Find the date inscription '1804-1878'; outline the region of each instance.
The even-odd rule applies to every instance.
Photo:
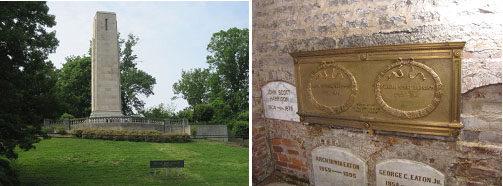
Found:
[[[329,50],[320,51],[291,53],[294,59],[298,107],[298,113],[302,122],[330,125],[338,125],[376,130],[447,136],[457,136],[462,126],[460,122],[460,68],[461,58],[459,54],[464,46],[464,42],[450,43],[417,44]]]

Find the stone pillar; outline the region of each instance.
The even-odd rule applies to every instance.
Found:
[[[94,25],[92,45],[92,108],[91,117],[102,117],[123,116],[121,112],[120,79],[117,28],[116,14],[112,12],[106,12],[98,11],[94,18]]]

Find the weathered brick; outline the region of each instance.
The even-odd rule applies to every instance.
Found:
[[[281,154],[278,154],[280,162],[281,161],[286,162],[290,162],[289,158],[285,155],[280,153]]]
[[[274,151],[277,152],[283,152],[283,148],[279,146],[273,146]]]
[[[288,164],[288,167],[296,170],[301,170],[301,167],[297,165],[292,164]]]
[[[480,134],[480,140],[484,142],[495,143],[501,144],[501,137],[502,139],[501,131],[481,131]]]
[[[276,161],[276,164],[282,167],[288,167],[288,163],[279,161]]]
[[[469,170],[472,176],[483,178],[488,178],[501,177],[501,174],[497,170],[493,170],[481,168],[475,168],[473,167]]]
[[[294,157],[295,158],[291,158],[293,164],[299,166],[305,166],[304,162]]]
[[[299,152],[295,150],[288,150],[288,152],[287,150],[288,154],[297,155],[299,154]]]
[[[461,133],[461,136],[462,140],[471,142],[476,141],[480,140],[479,139],[480,131],[467,130],[463,130]]]
[[[281,139],[274,139],[271,143],[273,145],[277,145],[275,146],[280,145],[281,145]]]
[[[290,147],[296,147],[297,145],[297,143],[289,139],[283,139],[282,141],[285,146]]]

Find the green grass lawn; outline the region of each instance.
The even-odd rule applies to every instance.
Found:
[[[12,163],[19,173],[22,185],[158,185],[248,185],[248,148],[232,146],[221,142],[205,140],[198,140],[188,143],[161,143],[114,141],[67,138],[53,138],[44,140],[36,144],[36,148],[29,151],[18,150],[19,158]],[[185,168],[181,169],[179,178],[176,173],[176,168],[169,169],[168,177],[165,176],[165,169],[157,169],[157,176],[153,175],[154,169],[149,168],[149,160],[185,160]]]

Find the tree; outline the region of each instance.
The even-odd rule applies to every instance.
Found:
[[[248,29],[243,29],[231,28],[230,30],[214,33],[207,48],[211,55],[207,55],[207,63],[211,66],[207,69],[198,68],[187,71],[182,71],[182,78],[173,85],[173,89],[175,94],[179,95],[189,103],[191,109],[195,109],[195,106],[201,104],[210,104],[214,109],[214,114],[212,122],[219,123],[226,122],[237,116],[240,113],[248,110],[248,42]],[[196,110],[194,110],[194,118],[197,118]]]
[[[155,106],[146,110],[140,111],[141,114],[146,117],[151,118],[174,118],[176,117],[175,110],[175,106],[172,104],[165,105],[162,103],[157,106]]]
[[[82,117],[88,117],[91,112],[91,60],[90,56],[82,55],[84,56],[70,56],[66,58],[66,62],[61,69],[59,74],[59,78],[56,84],[56,88],[58,92],[58,97],[64,110],[63,111],[79,118]]]
[[[195,120],[199,122],[210,122],[214,114],[214,110],[212,106],[209,104],[199,104],[195,106],[193,115],[194,119]]]
[[[55,31],[48,33],[45,29],[56,25],[55,16],[48,14],[49,9],[45,2],[0,2],[0,95],[0,155],[10,158],[17,158],[14,148],[18,145],[21,149],[26,150],[34,148],[33,143],[38,142],[38,135],[44,135],[40,128],[44,117],[57,117],[57,101],[55,97],[54,84],[55,86],[57,76],[55,68],[51,62],[47,61],[47,57],[50,53],[54,52],[59,42],[55,36]]]
[[[120,47],[119,54],[121,60],[120,65],[121,87],[121,98],[122,111],[124,115],[134,115],[136,109],[136,112],[143,111],[145,103],[140,97],[142,95],[147,97],[154,94],[153,89],[156,83],[156,79],[150,75],[136,67],[137,63],[136,64],[137,55],[133,53],[133,48],[140,39],[132,34],[129,34],[127,40],[121,39],[119,35],[119,43]],[[121,48],[124,44],[124,49]]]
[[[249,40],[248,29],[231,28],[226,31],[222,31],[214,33],[206,49],[212,54],[207,56],[207,62],[212,70],[213,68],[221,78],[226,81],[229,86],[229,92],[226,99],[234,112],[236,113],[248,109],[248,80],[249,58]]]
[[[195,69],[187,71],[182,71],[182,78],[178,82],[174,83],[173,88],[174,94],[181,94],[183,99],[187,100],[188,104],[193,108],[199,104],[208,103],[208,96],[207,98],[208,91],[207,82],[210,76],[210,73],[208,69],[195,68]]]
[[[59,113],[67,112],[77,117],[89,117],[91,110],[91,57],[89,52],[87,55],[77,56],[70,56],[66,58],[66,62],[60,71],[58,81],[55,88],[58,92],[58,98],[61,102],[63,110]],[[140,95],[148,96],[153,94],[153,87],[155,83],[155,78],[141,70],[137,69],[135,60],[137,59],[137,55],[133,53],[132,47],[134,47],[138,41],[138,37],[130,34],[127,40],[118,38],[120,44],[119,53],[120,57],[121,95],[121,101],[123,114],[127,115],[131,115],[135,114],[134,110],[139,111],[143,110],[145,103],[140,99]]]

